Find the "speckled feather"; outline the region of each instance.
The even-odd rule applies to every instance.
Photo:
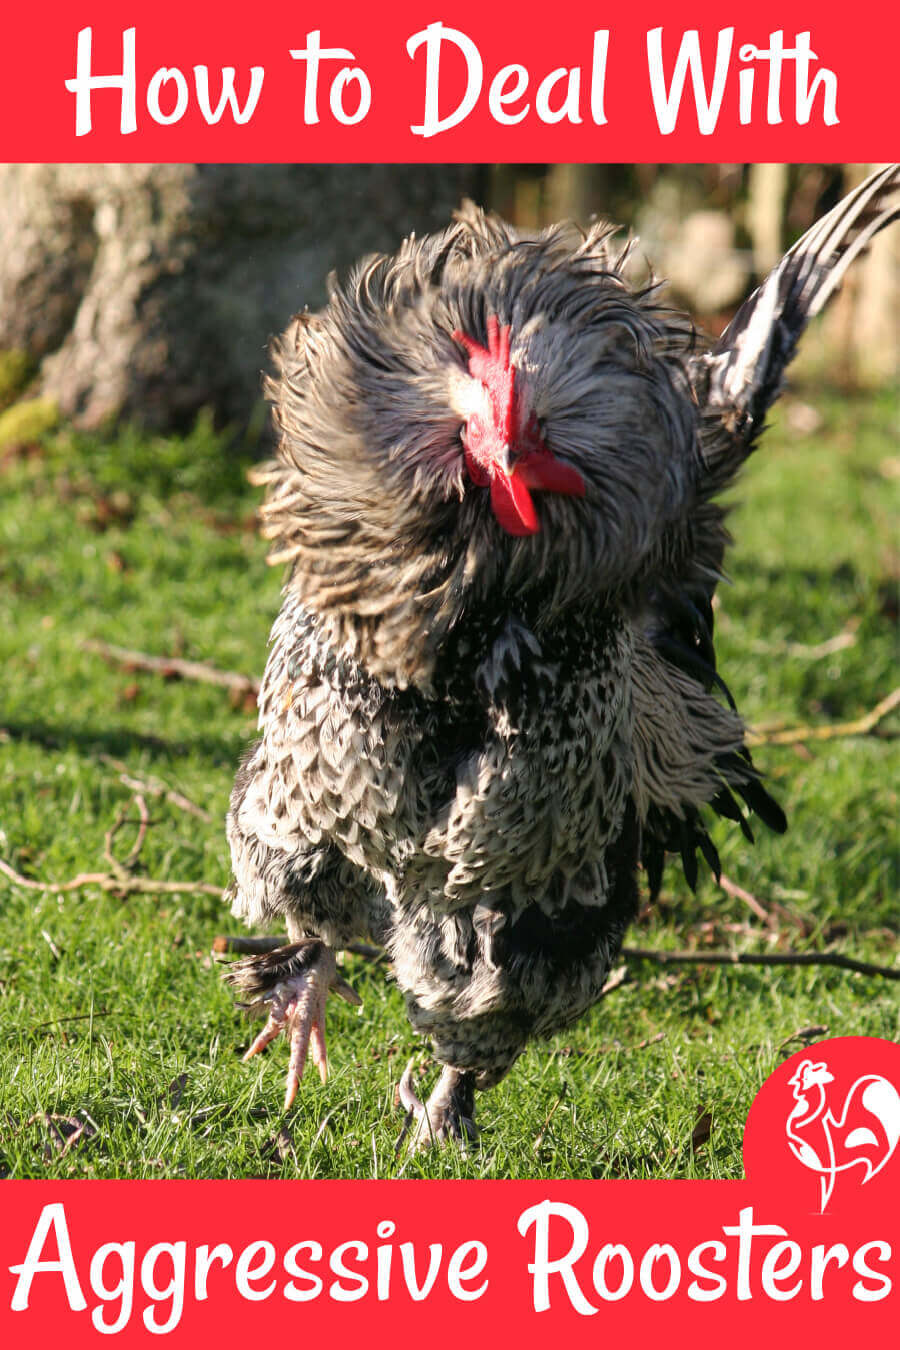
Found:
[[[711,604],[728,538],[715,496],[731,482],[752,446],[800,333],[830,277],[891,214],[897,173],[881,176],[860,208],[836,207],[830,229],[797,246],[714,350],[707,353],[687,319],[662,307],[656,287],[631,292],[608,228],[555,227],[532,239],[469,207],[447,231],[361,263],[321,314],[296,318],[275,348],[276,374],[268,384],[280,437],[277,457],[255,475],[269,487],[263,517],[275,561],[291,567],[259,699],[261,737],[238,772],[228,820],[235,879],[233,912],[255,925],[286,919],[292,940],[314,934],[336,948],[361,935],[387,945],[414,1026],[430,1036],[439,1060],[488,1086],[501,1078],[531,1037],[563,1027],[596,1001],[636,907],[639,859],[656,891],[666,852],[677,852],[693,885],[697,850],[719,867],[704,819],[716,811],[747,829],[746,808],[777,830],[785,824],[744,749],[743,727],[715,668]],[[552,453],[584,480],[584,496],[538,494],[539,532],[524,538],[507,535],[492,512],[487,490],[466,480],[460,432],[477,396],[456,331],[484,344],[489,315],[509,326],[516,379]]]

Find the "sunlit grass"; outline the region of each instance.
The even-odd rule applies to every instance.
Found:
[[[201,423],[188,438],[154,438],[131,431],[114,440],[49,432],[40,450],[6,455],[0,470],[0,641],[4,670],[0,725],[0,856],[29,878],[64,881],[83,871],[107,871],[104,837],[121,810],[129,815],[113,844],[122,857],[134,843],[137,815],[120,763],[138,780],[160,779],[199,806],[207,821],[160,795],[146,797],[151,820],[136,868],[153,879],[227,884],[229,872],[222,825],[235,764],[254,731],[254,713],[217,688],[122,669],[80,649],[86,637],[258,674],[280,588],[252,528],[256,497],[242,479],[248,456]],[[282,1115],[284,1047],[242,1066],[249,1033],[208,954],[215,934],[238,929],[221,900],[191,893],[119,896],[90,887],[62,896],[15,887],[0,877],[0,1161],[11,1176],[384,1176],[397,1174],[395,1084],[417,1043],[384,968],[349,957],[346,971],[365,1000],[361,1011],[335,1001],[328,1023],[332,1074],[325,1088],[309,1076],[286,1120]],[[644,964],[572,1030],[528,1051],[502,1086],[480,1099],[483,1145],[466,1159],[455,1152],[405,1162],[404,1176],[738,1176],[743,1120],[753,1095],[789,1037],[803,1028],[898,1037],[897,985],[828,968],[659,968]],[[750,723],[806,724],[854,719],[876,704],[896,682],[898,415],[890,398],[858,401],[814,395],[824,423],[814,435],[793,433],[786,404],[741,484],[732,523],[737,542],[717,616],[720,668]],[[723,825],[715,830],[726,873],[766,904],[786,907],[778,937],[707,879],[694,898],[671,868],[661,904],[631,934],[641,946],[825,947],[828,943],[881,964],[897,963],[896,718],[873,735],[756,752],[793,824],[786,838],[761,837],[755,849]],[[713,1117],[711,1138],[693,1151],[693,1126],[707,1110]],[[825,655],[802,653],[841,633],[852,639]]]

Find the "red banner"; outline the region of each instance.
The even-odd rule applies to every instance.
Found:
[[[173,1345],[261,1343],[274,1336],[336,1335],[340,1343],[487,1344],[494,1335],[528,1346],[549,1332],[581,1343],[590,1339],[709,1344],[726,1337],[730,1347],[758,1347],[763,1336],[778,1345],[894,1344],[898,1322],[897,1259],[900,1227],[900,1045],[874,1039],[850,1038],[821,1042],[787,1061],[765,1082],[748,1116],[744,1145],[746,1181],[570,1182],[7,1182],[2,1189],[0,1328],[7,1344],[87,1346],[110,1334],[122,1345],[141,1345],[160,1335]]]
[[[388,7],[273,3],[260,10],[245,6],[80,0],[55,9],[8,5],[0,54],[0,157],[9,161],[395,161],[880,161],[898,156],[895,63],[900,24],[896,5],[861,17],[842,5],[768,0],[750,7],[700,1],[689,7],[666,0],[631,11],[576,2],[560,13],[539,7],[510,9],[462,0],[438,7],[410,0]]]

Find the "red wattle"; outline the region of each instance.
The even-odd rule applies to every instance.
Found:
[[[585,496],[585,485],[582,476],[576,469],[559,461],[550,452],[529,454],[521,457],[517,463],[515,472],[528,488],[554,491],[566,495]]]
[[[491,476],[491,505],[497,521],[506,532],[515,536],[526,536],[538,532],[540,524],[526,483],[518,472],[514,471],[510,477],[500,471]]]
[[[521,391],[516,391],[516,369],[510,361],[510,325],[501,326],[495,314],[487,318],[488,347],[483,347],[458,328],[451,336],[469,353],[468,373],[480,382],[488,397],[490,417],[471,414],[465,428],[465,463],[471,481],[477,486],[490,485],[492,509],[500,525],[514,537],[536,534],[541,527],[529,489],[553,491],[564,495],[585,496],[585,483],[579,471],[558,461],[542,442],[537,414],[523,404]],[[518,453],[511,474],[500,467]]]

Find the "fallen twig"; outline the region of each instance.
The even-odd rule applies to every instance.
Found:
[[[141,793],[135,793],[134,802],[139,812],[138,831],[135,842],[125,862],[120,862],[115,856],[112,849],[113,840],[118,832],[128,820],[127,809],[119,811],[113,824],[105,834],[104,855],[114,874],[124,880],[128,879],[134,866],[137,862],[142,849],[150,819],[146,803]]]
[[[135,842],[124,864],[125,868],[130,870],[136,863],[142,849],[150,819],[146,803],[140,792],[135,792],[134,801],[138,809],[139,817],[138,831]]]
[[[182,793],[172,788],[162,780],[155,777],[149,778],[138,778],[133,775],[124,762],[103,753],[99,758],[118,772],[120,781],[132,791],[155,797],[163,797],[173,805],[207,823],[212,823],[213,817]]]
[[[16,885],[26,889],[54,894],[68,893],[90,886],[106,891],[124,895],[132,893],[163,894],[190,893],[222,896],[223,887],[201,882],[159,881],[127,875],[121,877],[110,873],[81,873],[65,883],[40,881],[25,877],[0,858],[0,872]]]
[[[805,1046],[827,1035],[829,1028],[825,1025],[811,1025],[799,1029],[783,1040],[776,1047],[776,1053],[780,1052],[794,1041],[801,1041]]]
[[[205,663],[173,657],[160,657],[87,638],[80,643],[81,649],[133,670],[143,670],[169,678],[176,677],[215,685],[229,690],[238,695],[258,694],[260,681],[237,672],[224,670]]]
[[[620,955],[627,960],[642,960],[662,965],[691,964],[723,965],[802,966],[819,965],[836,967],[867,975],[900,980],[900,968],[888,967],[862,961],[839,953],[825,952],[753,953],[718,951],[697,952],[693,951],[676,951],[623,947]]]
[[[632,978],[631,974],[625,965],[621,965],[611,972],[607,978],[600,993],[600,997],[602,998],[607,996],[623,985],[630,982]]]
[[[795,659],[814,661],[822,659],[853,646],[858,641],[855,629],[848,628],[831,638],[817,644],[807,644],[791,641],[773,642],[758,640],[751,642],[751,648],[754,652],[783,654]]]
[[[131,893],[162,894],[190,893],[222,896],[224,888],[203,882],[159,881],[135,876],[132,870],[137,863],[151,822],[146,802],[140,792],[135,792],[133,800],[138,810],[138,829],[135,841],[124,863],[117,859],[113,851],[113,840],[127,820],[127,808],[118,811],[112,825],[104,835],[104,856],[112,871],[107,872],[80,873],[69,881],[61,883],[40,881],[23,876],[8,863],[0,859],[0,872],[16,885],[32,891],[36,890],[51,894],[64,894],[90,886],[124,896]]]
[[[743,903],[774,932],[778,930],[779,921],[785,921],[795,928],[806,932],[810,931],[810,926],[803,916],[774,900],[771,909],[767,909],[754,895],[739,885],[723,873],[719,878],[718,883],[722,890]]]
[[[900,970],[869,963],[838,953],[745,953],[722,951],[695,952],[623,947],[620,955],[626,960],[645,960],[659,964],[764,965],[830,965],[864,974],[900,980]],[[288,942],[288,935],[268,936],[218,935],[212,943],[213,953],[259,954],[274,950]],[[609,976],[601,992],[602,998],[632,979],[625,965],[619,965]],[[350,944],[344,950],[368,959],[384,959],[385,955],[380,949],[360,944]]]
[[[804,726],[766,732],[747,730],[746,743],[751,746],[768,745],[792,745],[811,740],[825,740],[865,735],[872,731],[883,719],[900,706],[900,686],[881,700],[870,712],[853,721],[812,726]]]
[[[53,1156],[53,1149],[62,1158],[83,1139],[88,1141],[99,1133],[98,1127],[85,1112],[85,1119],[60,1114],[43,1112],[32,1115],[25,1123],[27,1127],[39,1122],[45,1126],[48,1134],[48,1141],[44,1149],[44,1157],[49,1161]]]
[[[718,883],[722,890],[727,894],[743,902],[754,914],[768,925],[773,925],[773,915],[754,896],[722,873],[718,879]]]

